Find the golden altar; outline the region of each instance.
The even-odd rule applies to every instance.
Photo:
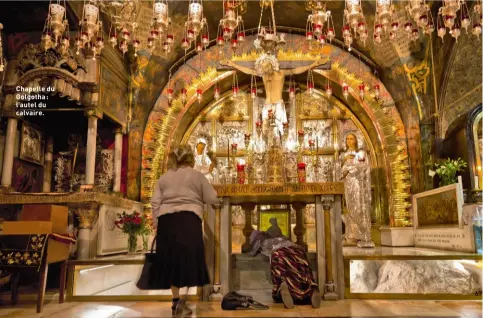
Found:
[[[251,219],[252,212],[256,205],[279,204],[291,204],[296,213],[296,225],[294,230],[296,237],[296,242],[306,248],[303,237],[305,233],[304,216],[304,209],[306,204],[315,204],[316,218],[316,254],[318,281],[325,300],[333,300],[342,299],[344,294],[344,280],[342,246],[342,211],[341,204],[345,186],[340,182],[326,182],[322,183],[310,183],[294,184],[290,183],[278,184],[241,184],[219,185],[214,186],[221,200],[220,204],[208,208],[205,220],[206,249],[208,268],[212,269],[213,284],[203,295],[209,294],[211,299],[221,298],[224,293],[232,290],[232,232],[231,209],[233,205],[241,205],[245,213],[245,227],[242,232],[248,245],[250,235],[253,230]]]

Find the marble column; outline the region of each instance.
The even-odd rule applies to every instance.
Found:
[[[43,187],[43,192],[50,192],[52,191],[51,186],[52,175],[53,157],[53,139],[51,136],[47,138],[45,151],[44,162],[44,166]]]
[[[121,191],[121,179],[122,157],[123,134],[123,133],[121,128],[119,128],[115,130],[115,134],[114,157],[114,173],[113,188],[113,192],[120,193]]]
[[[17,126],[18,120],[15,118],[8,118],[6,135],[5,142],[4,154],[2,171],[1,186],[4,188],[11,188],[13,166],[14,156],[14,150],[16,138]]]
[[[334,196],[333,213],[331,213],[332,246],[333,252],[333,267],[335,270],[334,274],[335,285],[338,292],[338,299],[340,300],[344,299],[345,286],[344,277],[344,264],[343,255],[342,232],[342,197],[343,196],[339,195]]]
[[[214,264],[213,287],[211,293],[208,300],[220,300],[223,298],[223,291],[221,283],[221,248],[220,243],[221,245],[221,210],[222,204],[214,204],[213,208],[215,212],[214,240]],[[229,292],[226,289],[224,292]]]
[[[82,260],[90,258],[91,232],[98,215],[98,206],[95,204],[88,204],[77,207],[75,210],[75,214],[78,218],[79,222],[78,240],[77,255],[77,259]]]
[[[223,197],[223,205],[221,211],[220,225],[221,229],[220,234],[220,277],[222,290],[221,291],[222,294],[225,294],[231,291],[231,285],[232,251],[232,235],[231,231],[232,227],[232,219],[230,199],[229,197]]]
[[[296,236],[296,244],[303,247],[307,252],[308,250],[308,246],[304,239],[304,236],[306,232],[305,224],[304,219],[304,215],[306,204],[302,203],[295,203],[291,205],[294,209],[296,213],[296,225],[294,229],[294,233]]]
[[[244,204],[243,203],[242,208],[244,210],[245,220],[245,225],[243,229],[243,233],[245,238],[245,241],[242,246],[242,251],[246,250],[250,248],[250,237],[253,231],[252,220],[252,213],[255,207],[255,204]]]
[[[334,198],[332,195],[322,195],[322,205],[324,212],[324,228],[325,240],[326,272],[326,278],[324,292],[324,300],[338,300],[338,294],[336,293],[334,280],[333,269],[332,237],[331,222],[331,209],[333,208]]]
[[[316,228],[316,251],[317,265],[318,283],[321,293],[326,281],[326,256],[325,243],[324,236],[325,238],[324,220],[323,207],[321,199],[321,196],[316,196],[315,208]]]
[[[94,185],[95,175],[96,148],[97,132],[97,122],[98,118],[94,116],[88,116],[88,126],[87,139],[86,160],[85,179],[86,185]]]

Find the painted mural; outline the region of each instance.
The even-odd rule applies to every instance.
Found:
[[[127,120],[127,111],[128,107],[127,94],[127,87],[118,76],[113,73],[107,66],[103,65],[101,67],[101,99],[100,108],[110,117],[111,117],[120,123],[125,125]]]

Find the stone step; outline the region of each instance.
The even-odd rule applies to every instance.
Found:
[[[270,269],[270,264],[268,260],[264,260],[260,254],[254,257],[244,254],[233,254],[233,268],[232,272],[233,288],[236,291],[245,291],[252,293],[257,291],[264,295],[271,295],[272,285]],[[315,253],[309,253],[308,254],[309,262],[316,278],[316,257]]]

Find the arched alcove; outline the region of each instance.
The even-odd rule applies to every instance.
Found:
[[[384,198],[388,203],[387,207],[389,220],[384,222],[394,226],[410,225],[409,199],[409,176],[404,177],[408,169],[406,133],[400,116],[389,93],[373,74],[370,68],[348,52],[330,45],[332,66],[329,71],[316,71],[316,82],[325,84],[325,78],[331,80],[334,92],[333,96],[339,100],[345,100],[348,109],[352,111],[365,128],[379,159],[378,168],[384,176],[387,192]],[[179,97],[169,104],[166,95],[166,87],[156,103],[149,117],[143,140],[143,165],[141,198],[148,208],[154,182],[167,166],[167,155],[172,147],[180,143],[185,133],[196,117],[212,100],[212,87],[217,81],[224,89],[229,89],[232,72],[216,72],[215,68],[210,68],[198,75],[197,70],[215,65],[218,49],[214,47],[204,51],[201,56],[187,61],[172,77],[172,83],[181,81],[189,83],[186,103],[182,103]],[[310,51],[302,36],[292,35],[286,40],[302,50]],[[357,88],[363,81],[366,86],[365,98],[361,99]],[[380,85],[380,100],[374,100],[373,84]],[[345,99],[342,94],[342,83],[349,85],[349,96]],[[196,98],[196,91],[199,87],[205,92],[200,103]],[[239,83],[249,83],[249,77]],[[250,38],[246,43],[251,46]]]

